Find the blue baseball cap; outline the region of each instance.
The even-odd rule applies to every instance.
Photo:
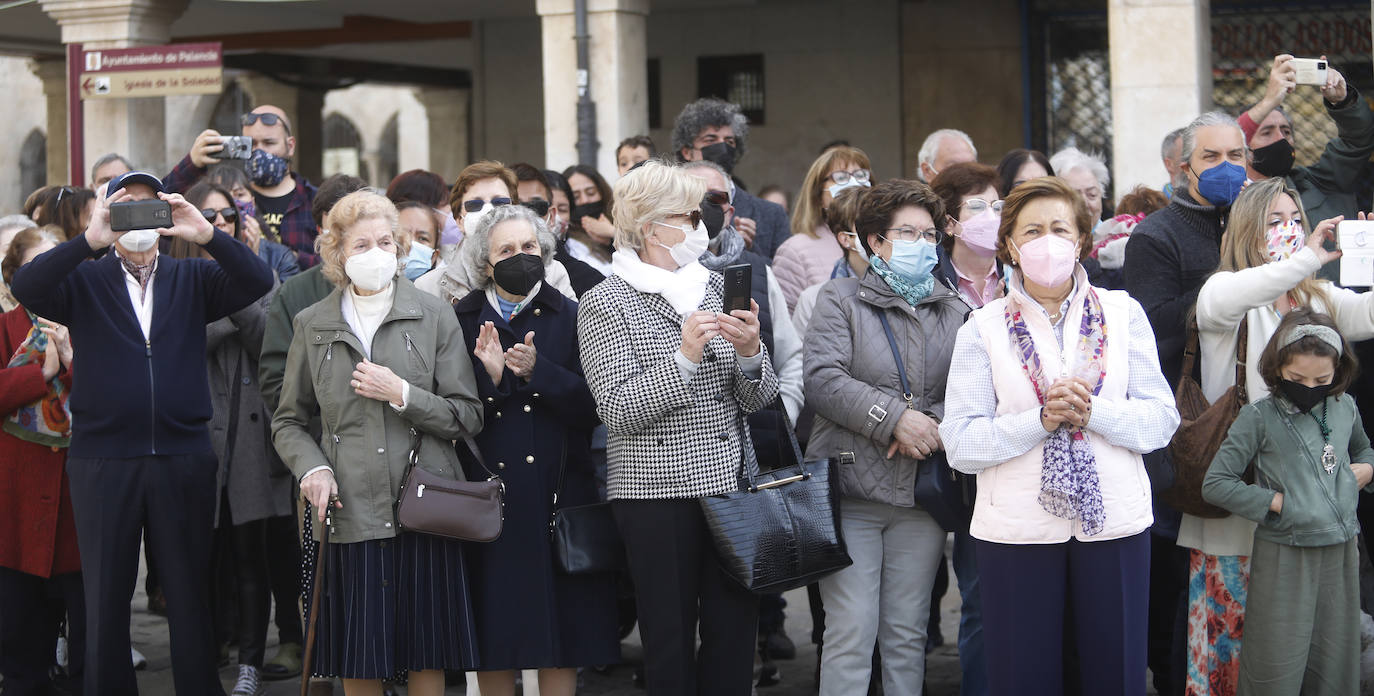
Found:
[[[117,191],[131,184],[143,184],[148,186],[158,193],[165,192],[160,179],[146,172],[130,171],[115,177],[107,183],[107,198],[111,196]]]

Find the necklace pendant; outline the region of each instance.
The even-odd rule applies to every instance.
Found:
[[[1321,460],[1323,467],[1328,474],[1334,473],[1336,467],[1337,461],[1333,446],[1329,444],[1324,446]]]

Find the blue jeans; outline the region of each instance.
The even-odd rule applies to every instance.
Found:
[[[958,640],[958,651],[962,675],[959,696],[985,696],[989,693],[986,660],[983,643],[982,603],[980,597],[978,568],[973,540],[966,530],[954,534],[953,566],[961,596],[961,611]]]

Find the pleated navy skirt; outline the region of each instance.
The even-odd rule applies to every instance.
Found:
[[[429,535],[402,531],[396,538],[328,546],[312,670],[314,676],[404,681],[407,672],[437,669],[464,670],[479,664],[462,543]],[[307,622],[313,573],[306,573],[305,590]]]

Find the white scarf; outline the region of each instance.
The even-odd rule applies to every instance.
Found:
[[[635,252],[630,250],[616,250],[612,257],[613,273],[640,292],[661,295],[682,316],[697,310],[704,299],[711,272],[698,262],[692,262],[674,272],[643,262]]]
[[[341,311],[345,320],[361,343],[366,357],[370,360],[372,345],[375,334],[392,307],[396,283],[393,281],[378,293],[368,296],[358,295],[352,285],[342,294]]]

